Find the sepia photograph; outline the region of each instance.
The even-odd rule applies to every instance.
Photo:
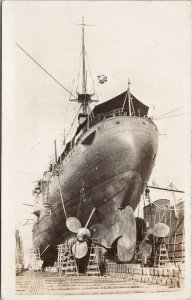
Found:
[[[4,1],[2,5],[2,227],[1,296],[3,300],[22,299],[58,299],[69,296],[98,299],[115,299],[119,297],[125,299],[191,299],[191,106],[191,1],[48,1]]]

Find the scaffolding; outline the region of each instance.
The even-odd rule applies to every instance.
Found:
[[[29,269],[29,271],[41,271],[43,263],[43,260],[41,260],[40,250],[39,248],[35,250],[34,251],[30,258]]]
[[[100,250],[98,245],[95,245],[93,242],[91,245],[89,260],[87,268],[87,275],[90,276],[101,276],[99,267],[98,258],[99,250]]]
[[[60,277],[64,274],[65,276],[74,275],[78,275],[78,271],[75,258],[74,257],[72,253],[71,248],[68,243],[67,241],[66,243],[58,245],[58,273]]]
[[[161,267],[168,263],[169,263],[169,258],[167,248],[165,242],[165,238],[158,239],[158,244],[156,250],[154,264],[155,267]]]

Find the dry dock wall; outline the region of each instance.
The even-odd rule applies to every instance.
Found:
[[[169,267],[155,268],[141,267],[137,265],[123,264],[107,263],[106,270],[106,275],[115,278],[122,278],[130,280],[134,280],[140,282],[144,282],[150,284],[154,284],[167,285],[170,287],[184,287],[184,264],[179,263],[175,265],[174,269]]]

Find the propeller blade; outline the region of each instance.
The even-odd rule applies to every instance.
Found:
[[[118,239],[117,244],[117,252],[119,260],[122,262],[126,261],[126,262],[131,260],[134,254],[136,245],[136,223],[134,215],[133,210],[129,205],[122,210],[120,212],[120,222],[119,229],[121,237]]]
[[[124,235],[118,239],[117,246],[117,251],[118,257],[120,261],[130,261],[132,258],[134,254],[135,248],[135,240],[130,237]]]
[[[153,232],[154,236],[159,237],[165,237],[169,234],[170,230],[169,226],[163,223],[156,223],[153,228]]]
[[[150,257],[151,251],[152,253],[152,248],[146,240],[147,239],[144,239],[140,246],[140,250],[142,255],[147,258],[149,255]]]
[[[83,257],[87,254],[88,250],[88,247],[86,242],[85,241],[83,242],[76,241],[73,245],[72,248],[72,252],[75,257],[75,258],[79,259]]]
[[[81,228],[81,224],[79,220],[77,218],[73,217],[68,217],[66,221],[66,225],[69,230],[74,233],[78,233],[79,229]]]
[[[131,235],[131,239],[135,241],[133,242],[136,243],[136,223],[134,214],[133,210],[129,205],[122,210],[120,212],[120,235],[130,237]]]
[[[103,238],[105,234],[106,230],[106,227],[102,224],[96,223],[98,224],[95,224],[90,228],[92,235],[93,240],[94,238],[98,239],[96,238]]]

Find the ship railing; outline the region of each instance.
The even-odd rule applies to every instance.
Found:
[[[106,119],[118,116],[129,116],[129,110],[124,108],[120,108],[113,110],[106,113],[101,113],[96,116],[91,120],[90,119],[89,126],[90,128],[94,126],[96,124]],[[145,115],[141,117],[147,119],[152,122],[153,122],[152,118],[151,118],[147,115]],[[137,119],[138,115],[133,115],[132,113],[131,117],[133,118],[136,117]],[[87,131],[87,129],[84,130]]]
[[[96,116],[91,120],[89,126],[90,124],[90,128],[91,127],[100,122],[104,120],[105,119],[117,116],[127,116],[128,114],[128,109],[125,109],[119,108],[105,113],[101,113]]]

